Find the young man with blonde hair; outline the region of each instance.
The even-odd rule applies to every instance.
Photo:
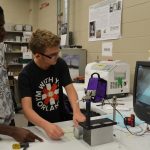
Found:
[[[25,115],[30,122],[35,125],[39,126],[44,129],[48,136],[53,139],[60,139],[64,134],[63,130],[59,126],[54,123],[59,122],[64,120],[66,113],[65,115],[63,100],[63,92],[62,87],[66,88],[65,89],[73,110],[73,120],[75,125],[78,125],[78,122],[82,122],[85,121],[85,117],[80,111],[77,101],[78,98],[70,76],[68,67],[64,60],[59,57],[59,52],[60,38],[49,31],[39,29],[33,32],[29,45],[29,46],[33,54],[33,59],[22,71],[19,76],[19,87],[21,98],[23,110]]]

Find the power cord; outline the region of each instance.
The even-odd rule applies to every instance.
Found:
[[[137,127],[141,128],[141,131],[139,132],[134,133],[129,130],[128,126],[124,123],[126,129],[127,129],[127,131],[132,135],[135,135],[135,136],[142,136],[145,135],[145,133],[150,131],[150,128],[149,128],[148,123],[145,131],[143,130],[143,128],[140,127],[140,126]],[[124,120],[124,118],[120,111],[115,108],[115,111],[117,111],[118,113],[122,118]],[[109,101],[108,99],[106,99],[108,103],[114,108],[112,105]],[[104,105],[104,102],[103,102]],[[124,122],[124,121],[123,122]],[[144,132],[143,132],[144,131]]]

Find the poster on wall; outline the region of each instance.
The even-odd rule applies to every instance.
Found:
[[[90,6],[89,9],[89,35],[89,41],[105,40],[112,39],[117,39],[121,37],[121,24],[122,6],[122,0],[105,0],[103,1]]]

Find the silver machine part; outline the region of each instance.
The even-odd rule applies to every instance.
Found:
[[[79,126],[78,127],[74,127],[73,134],[74,132],[74,137],[77,139],[82,139],[83,137],[83,127]]]
[[[98,128],[94,129],[88,130],[84,128],[83,131],[83,140],[90,145],[93,146],[99,145],[111,142],[113,141],[113,126],[109,126],[107,127]]]

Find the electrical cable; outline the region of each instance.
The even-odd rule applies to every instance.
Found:
[[[143,128],[141,128],[140,126],[137,127],[141,128],[141,132],[136,132],[136,133],[134,133],[130,131],[126,124],[124,124],[126,129],[126,128],[129,133],[132,135],[135,135],[135,136],[143,136],[146,132],[150,131],[149,127],[148,127],[148,123],[146,128],[146,130],[144,130],[144,132],[143,132]],[[123,116],[119,110],[117,110],[116,108],[115,109],[123,119],[124,120],[124,118]],[[109,101],[108,99],[106,99],[111,106],[114,108],[111,103]],[[142,132],[142,133],[141,133]]]

